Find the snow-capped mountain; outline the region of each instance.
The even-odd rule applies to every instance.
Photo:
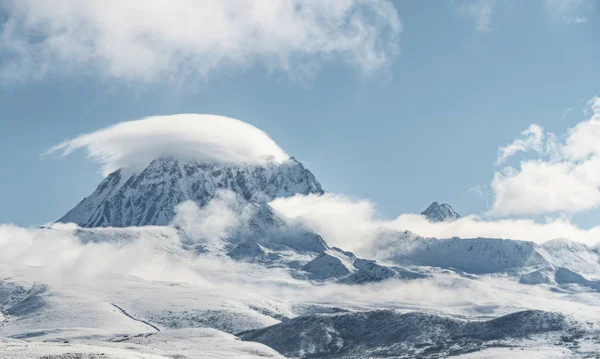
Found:
[[[460,218],[460,215],[454,211],[450,205],[446,203],[438,204],[438,202],[433,202],[420,214],[424,216],[430,221],[433,222],[437,222],[452,221]]]
[[[192,200],[200,206],[207,204],[222,189],[230,190],[248,202],[265,203],[277,197],[288,197],[297,194],[323,194],[323,190],[311,172],[293,158],[280,164],[254,165],[222,165],[193,162],[184,163],[172,158],[153,160],[143,171],[126,176],[122,170],[117,170],[106,177],[92,194],[84,199],[57,222],[71,222],[83,227],[118,227],[152,225],[168,225],[175,215],[175,207],[183,201]]]

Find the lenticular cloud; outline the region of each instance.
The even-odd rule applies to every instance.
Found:
[[[84,149],[90,158],[102,164],[102,173],[106,175],[120,168],[135,170],[141,169],[154,159],[162,157],[173,157],[184,161],[195,160],[210,163],[239,164],[263,164],[269,162],[279,163],[287,160],[289,156],[263,131],[247,123],[231,118],[213,115],[180,114],[178,115],[148,117],[134,121],[124,122],[90,133],[82,135],[52,147],[46,154],[59,153],[66,156],[79,149]]]

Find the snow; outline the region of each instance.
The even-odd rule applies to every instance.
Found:
[[[60,278],[48,277],[48,266],[20,267],[8,261],[0,265],[0,310],[6,317],[0,325],[0,337],[6,338],[2,345],[13,348],[10,355],[15,358],[68,353],[103,353],[117,357],[141,357],[184,355],[188,357],[231,357],[235,355],[277,355],[262,344],[240,342],[233,335],[250,330],[260,330],[282,323],[292,323],[302,315],[310,317],[312,312],[346,312],[369,316],[371,311],[390,310],[385,318],[415,311],[418,320],[397,319],[404,323],[430,323],[428,318],[441,317],[444,323],[460,323],[493,319],[515,312],[532,309],[562,313],[581,322],[600,323],[600,314],[595,310],[600,303],[598,294],[568,289],[556,293],[546,287],[521,285],[512,277],[468,276],[432,268],[420,268],[428,275],[408,281],[398,278],[367,285],[340,285],[328,282],[317,285],[291,276],[287,268],[267,268],[262,264],[249,264],[207,254],[198,254],[181,249],[177,230],[161,227],[39,230],[38,235],[67,237],[73,231],[83,243],[80,250],[98,255],[107,247],[118,251],[112,254],[118,259],[142,252],[137,267],[107,265],[93,273],[77,270]],[[408,332],[421,333],[422,338],[439,338],[435,327],[425,325],[405,327]],[[378,268],[394,268],[371,260],[354,259],[355,274],[373,264]],[[345,332],[327,330],[322,335],[331,337],[331,343],[351,340]],[[366,321],[364,327],[387,331],[384,320]],[[528,326],[536,321],[529,318],[509,331],[532,332]],[[330,249],[334,256],[353,257],[338,249]],[[320,332],[306,329],[306,336],[317,338]],[[553,338],[539,339],[539,344],[557,342]],[[517,348],[521,347],[520,339],[510,343]],[[556,332],[558,337],[568,334],[568,330]],[[166,258],[157,260],[158,253]],[[145,248],[137,246],[143,240]],[[42,245],[38,240],[32,246]],[[457,350],[467,348],[461,344]]]
[[[541,345],[543,346],[514,348],[488,348],[478,352],[458,355],[449,357],[449,358],[460,359],[502,359],[506,358],[517,359],[560,359],[573,358],[574,356],[570,350],[558,347],[550,347]]]
[[[318,279],[325,279],[341,277],[351,274],[356,270],[353,264],[355,257],[351,257],[337,250],[331,249],[323,252],[313,260],[302,267],[302,270],[311,273],[311,278]]]
[[[247,359],[270,358],[276,359],[284,357],[272,349],[258,343],[246,342],[241,341],[232,335],[212,329],[202,328],[204,329],[188,329],[164,331],[159,333],[138,335],[122,339],[118,342],[88,340],[81,343],[47,342],[36,342],[13,339],[0,339],[0,352],[3,359],[25,359],[44,356],[44,358],[61,359],[86,358],[92,359],[129,358],[160,359],[173,358],[205,358],[209,359],[220,358],[236,358]]]
[[[556,239],[544,243],[541,245],[552,257],[552,263],[558,266],[567,267],[580,273],[591,277],[592,278],[600,279],[600,250],[597,248],[593,248],[584,244],[571,241],[564,239]]]
[[[546,267],[523,274],[520,278],[519,282],[523,284],[535,285],[540,284],[550,284],[555,283],[554,276],[554,269],[550,267]]]
[[[600,291],[600,281],[595,281],[589,280],[581,275],[567,268],[559,267],[555,273],[555,281],[559,284],[568,284],[572,283],[581,285],[589,287],[596,290]]]

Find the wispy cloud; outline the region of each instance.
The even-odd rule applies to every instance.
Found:
[[[488,32],[491,30],[493,13],[496,4],[496,0],[468,0],[460,3],[457,9],[459,14],[473,19],[475,23],[475,28],[481,32]]]
[[[520,137],[516,138],[513,142],[506,146],[499,148],[499,155],[496,163],[503,163],[510,157],[519,152],[524,152],[532,150],[540,153],[543,149],[543,144],[544,132],[541,126],[532,123],[527,129],[522,132]]]
[[[326,61],[342,61],[368,75],[386,67],[398,53],[401,24],[395,7],[388,0],[350,0],[328,1],[298,0],[236,0],[156,0],[150,1],[128,0],[84,1],[76,0],[57,1],[45,0],[9,0],[0,2],[0,13],[6,14],[0,20],[0,76],[4,80],[22,80],[58,74],[91,74],[109,78],[147,82],[204,77],[222,68],[243,70],[256,65],[264,66],[268,71],[281,71],[292,76],[312,74]]]
[[[589,0],[544,0],[545,8],[550,17],[555,20],[571,23],[584,23],[588,21],[588,19],[585,15],[586,13],[585,8],[588,6],[593,6]]]

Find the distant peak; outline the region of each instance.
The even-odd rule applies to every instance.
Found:
[[[421,215],[425,216],[429,221],[434,222],[441,222],[452,221],[460,218],[460,215],[456,212],[453,209],[449,204],[445,203],[440,204],[437,202],[432,202],[425,211],[421,212]]]

